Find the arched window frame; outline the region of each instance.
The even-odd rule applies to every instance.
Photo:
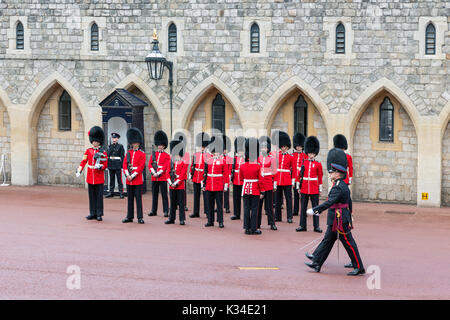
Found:
[[[99,42],[100,44],[99,37],[99,29],[97,23],[93,22],[90,28],[90,50],[93,51],[99,51]]]
[[[177,40],[178,42],[177,29],[176,24],[172,22],[173,23],[170,23],[168,30],[168,52],[177,52]]]
[[[338,54],[345,54],[345,40],[346,42],[345,35],[345,27],[343,23],[341,22],[339,22],[336,27],[335,40],[335,53]]]
[[[379,141],[388,142],[394,142],[394,106],[389,98],[390,97],[385,97],[382,102],[380,106],[379,117]]]
[[[71,131],[71,96],[64,90],[59,99],[58,108],[58,127],[60,131]]]
[[[226,106],[225,105],[225,101],[220,93],[217,93],[212,103],[211,118],[211,128],[214,129],[218,130],[224,134],[225,134],[226,125],[225,124],[225,110]]]
[[[308,120],[307,122],[308,114],[308,105],[306,101],[303,96],[304,95],[299,95],[299,96],[295,103],[294,104],[294,132],[299,132],[307,136],[307,132]],[[303,119],[300,118],[303,117]]]
[[[252,24],[250,30],[250,53],[260,53],[260,30],[259,25],[255,22],[253,23]]]
[[[433,23],[431,22],[430,21],[426,27],[425,34],[425,54],[428,55],[435,55],[436,53],[436,29]]]
[[[24,32],[24,27],[21,21],[18,21],[16,27],[16,50],[24,50],[24,43],[25,39]]]

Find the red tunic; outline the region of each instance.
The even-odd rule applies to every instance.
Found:
[[[344,182],[348,185],[352,183],[353,173],[353,165],[352,158],[350,154],[346,154],[348,165],[346,179],[345,177]]]
[[[322,184],[323,171],[321,163],[317,161],[308,159],[304,161],[305,170],[304,172],[302,185],[301,189],[301,193],[306,194],[319,194],[319,188]],[[299,176],[295,181],[299,182]]]
[[[129,150],[125,155],[123,163],[123,169],[126,176],[130,176],[135,175],[135,176],[131,182],[126,179],[126,184],[135,186],[136,185],[143,185],[143,173],[145,166],[146,158],[146,154],[141,150]],[[128,154],[131,158],[130,164],[132,168],[131,173],[128,169]]]
[[[200,183],[203,181],[204,177],[204,165],[205,161],[208,157],[209,156],[207,152],[196,152],[193,156],[193,164],[192,162],[193,170],[192,170],[191,171],[192,177],[192,181],[195,183]]]
[[[169,176],[168,174],[170,169],[170,155],[164,151],[160,152],[159,151],[155,151],[156,162],[158,167],[158,171],[156,172],[161,172],[161,175],[157,177],[152,176],[152,181],[167,181],[167,180]],[[153,168],[152,164],[153,158],[151,154],[150,157],[148,165],[150,172],[151,172]]]
[[[308,156],[304,152],[300,152],[294,151],[293,155],[292,153],[293,159],[293,166],[292,170],[293,176],[291,176],[297,180],[298,178],[299,180],[299,176],[302,164],[304,160],[308,160]]]
[[[237,185],[242,186],[243,184],[243,177],[240,171],[240,168],[244,162],[244,158],[239,156],[235,156],[235,160],[232,161],[235,161],[235,167],[233,179],[233,185]],[[232,164],[233,166],[233,163]]]
[[[228,188],[229,180],[229,175],[228,166],[222,157],[218,157],[216,158],[212,157],[208,157],[207,161],[208,167],[208,172],[205,189],[207,191],[223,191],[226,184]]]
[[[225,155],[224,153],[223,158],[225,162],[228,166],[228,170],[230,177],[229,179],[231,179],[232,166],[233,162],[233,158],[229,156],[226,153]]]
[[[275,182],[276,182],[278,186],[287,186],[292,185],[292,177],[291,172],[292,168],[293,156],[288,153],[283,154],[280,150],[278,156],[278,164],[276,177]]]
[[[81,170],[82,171],[86,165],[88,166],[87,171],[86,182],[89,184],[104,184],[104,171],[107,167],[107,153],[105,150],[101,159],[100,164],[103,166],[99,169],[94,169],[95,163],[96,165],[96,160],[94,159],[94,155],[99,152],[99,148],[95,148],[91,147],[91,148],[86,149],[82,160],[80,164]]]
[[[260,164],[256,162],[247,162],[241,165],[241,173],[243,177],[243,184],[242,195],[251,195],[258,196],[265,191],[263,178],[261,174],[261,168],[262,168]]]
[[[269,154],[268,156],[259,156],[258,161],[261,165],[261,174],[263,178],[264,190],[267,191],[273,190],[273,184],[275,175],[277,171],[276,163],[276,159],[273,155]]]
[[[171,182],[174,183],[179,180],[176,187],[170,186],[169,187],[170,189],[175,190],[184,190],[185,188],[185,182],[187,179],[188,164],[186,163],[184,157],[183,159],[179,161],[174,161],[173,166],[175,173],[176,177],[175,181]]]

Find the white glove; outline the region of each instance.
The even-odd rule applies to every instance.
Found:
[[[295,178],[292,178],[292,186],[295,186]]]
[[[228,189],[228,184],[225,184],[224,187],[224,188],[225,193]]]
[[[191,173],[189,173],[188,178],[190,180],[192,180],[192,176]]]
[[[349,180],[349,184],[352,184],[352,178],[350,176]]]
[[[132,174],[131,175],[132,179],[134,179],[137,175],[139,173],[135,172]]]
[[[274,180],[274,187],[273,187],[276,191],[277,187],[277,184]]]
[[[82,172],[78,171],[76,173],[76,177],[80,177],[81,173]]]
[[[308,214],[306,215],[316,215],[313,210],[312,208],[308,209],[307,209],[306,213]]]
[[[151,169],[151,173],[154,177],[156,174],[156,173],[154,169],[152,167]]]
[[[300,187],[300,182],[296,182],[296,189],[299,189]]]
[[[102,168],[103,165],[99,164],[97,164],[93,167],[96,169],[98,169]]]
[[[177,180],[171,185],[174,187],[178,186],[178,185],[180,181],[178,180]]]
[[[319,185],[319,192],[322,192],[323,190],[323,189],[322,185]]]

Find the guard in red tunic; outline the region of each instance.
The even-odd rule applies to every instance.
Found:
[[[179,217],[180,225],[185,225],[185,205],[184,201],[185,189],[185,183],[187,179],[188,164],[185,162],[184,155],[185,146],[183,142],[179,140],[174,140],[170,142],[171,161],[170,170],[170,176],[168,181],[170,192],[170,214],[169,219],[164,223],[169,224],[174,224],[176,219],[176,209],[179,208]]]
[[[188,146],[188,142],[187,137],[183,132],[180,131],[176,133],[175,132],[174,139],[183,142],[184,146],[185,146],[184,151],[183,160],[187,165],[188,170],[189,170],[190,162],[190,155],[188,151],[187,150]],[[184,199],[185,211],[188,211],[187,202],[187,188],[186,183],[185,181],[184,195]]]
[[[303,151],[304,147],[305,137],[302,133],[296,133],[293,138],[293,145],[294,149],[293,156],[293,176],[297,181],[303,173],[301,171],[304,161],[309,158]],[[298,216],[300,204],[300,194],[297,188],[297,184],[294,184],[294,199],[293,216]]]
[[[307,231],[307,225],[306,212],[309,200],[310,198],[313,208],[319,204],[319,193],[322,192],[322,187],[323,169],[321,163],[315,160],[315,158],[318,154],[320,149],[320,144],[318,139],[314,136],[309,136],[305,142],[305,152],[308,156],[308,159],[304,161],[304,169],[303,178],[300,186],[300,177],[298,177],[296,181],[301,197],[301,205],[300,226],[295,230],[298,232]],[[314,227],[314,231],[321,233],[322,231],[319,226],[319,217],[314,215],[313,221]]]
[[[169,178],[170,162],[170,155],[164,151],[168,146],[168,138],[165,132],[159,129],[154,136],[154,142],[157,147],[157,151],[152,151],[149,161],[148,166],[152,176],[152,191],[153,195],[152,204],[152,209],[148,216],[157,216],[159,190],[161,190],[164,216],[168,217],[169,206],[168,203],[168,194],[167,179]]]
[[[103,148],[104,141],[105,137],[103,129],[95,125],[88,133],[90,142],[93,146],[85,151],[83,158],[77,171],[76,175],[78,178],[86,165],[88,166],[87,170],[86,181],[88,185],[89,203],[90,214],[85,218],[89,220],[97,219],[97,221],[102,221],[103,211],[103,199],[104,177],[104,171],[107,167],[107,154]]]
[[[233,159],[231,177],[233,185],[233,215],[230,220],[239,220],[241,216],[241,202],[242,194],[243,178],[240,169],[241,165],[245,162],[244,160],[245,138],[242,136],[237,136],[234,141],[234,147],[235,155]]]
[[[123,168],[126,178],[128,203],[127,214],[126,218],[121,222],[126,223],[133,222],[134,216],[134,203],[136,200],[136,206],[138,222],[140,224],[144,224],[143,215],[142,195],[143,181],[143,172],[145,168],[146,160],[146,153],[139,149],[144,140],[141,131],[137,128],[130,128],[127,132],[127,136],[128,144],[132,147],[126,154],[123,163]]]
[[[264,204],[265,212],[267,216],[268,224],[272,230],[277,230],[273,208],[273,194],[274,176],[275,176],[277,167],[276,162],[276,158],[271,153],[271,139],[267,136],[263,136],[259,138],[259,142],[261,154],[258,161],[261,166],[261,174],[265,192],[264,191],[263,198],[259,201],[258,210],[258,229],[260,229],[262,217],[262,209]]]
[[[228,165],[228,170],[231,174],[232,170],[233,162],[233,158],[228,155],[228,152],[231,151],[231,141],[229,137],[225,135],[224,136],[224,151],[223,156],[225,161]],[[229,195],[230,193],[229,189],[226,191],[224,191],[224,205],[225,213],[229,214],[231,212],[230,209]]]
[[[263,233],[258,228],[258,205],[264,196],[264,182],[261,173],[261,165],[258,161],[259,149],[259,141],[255,138],[248,138],[245,142],[245,162],[241,167],[241,173],[243,177],[243,182],[242,193],[244,205],[244,224],[245,234],[251,235]]]
[[[277,173],[275,179],[274,185],[274,189],[276,189],[276,221],[282,221],[281,208],[281,200],[284,192],[286,202],[287,218],[288,223],[293,223],[292,208],[292,186],[295,181],[293,183],[292,173],[293,159],[292,155],[287,152],[291,147],[291,142],[290,138],[288,134],[282,131],[278,132],[278,143],[276,142],[280,149],[278,156]]]
[[[208,147],[212,155],[206,160],[204,175],[204,180],[202,187],[206,192],[206,196],[208,203],[207,210],[208,222],[204,227],[209,227],[214,226],[214,205],[216,202],[217,208],[217,220],[220,228],[224,228],[223,219],[223,192],[228,190],[229,180],[229,175],[228,166],[222,157],[223,151],[223,137],[215,134],[212,138]]]
[[[193,201],[194,203],[194,207],[193,212],[190,216],[190,218],[195,218],[199,217],[200,205],[200,199],[203,192],[204,211],[206,212],[207,201],[206,200],[206,194],[202,189],[201,185],[204,178],[204,165],[207,159],[208,155],[207,147],[210,141],[210,138],[208,134],[204,132],[202,132],[196,135],[196,148],[199,150],[193,154],[191,163],[190,180],[191,178],[193,183],[194,197]]]

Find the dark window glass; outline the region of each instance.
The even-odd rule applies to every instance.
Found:
[[[251,53],[259,53],[260,51],[260,31],[259,27],[257,23],[253,23],[251,27],[251,37],[250,41],[251,41],[250,45],[251,45],[250,49]]]
[[[341,23],[339,23],[336,28],[336,54],[345,54],[345,28],[343,24]]]
[[[426,37],[425,50],[425,54],[429,55],[433,55],[435,54],[436,42],[436,33],[434,25],[431,23],[430,22],[427,26],[426,31]]]
[[[91,27],[91,51],[99,51],[99,33],[98,26],[95,22]]]
[[[169,52],[177,52],[177,29],[175,24],[173,22],[169,27],[168,32]]]
[[[20,22],[19,22],[16,27],[16,49],[19,50],[23,50],[24,48],[24,28],[22,23]]]
[[[303,96],[301,95],[300,95],[294,105],[294,132],[299,132],[306,136],[307,136],[307,104]]]
[[[70,131],[71,129],[71,98],[69,94],[65,91],[64,91],[60,98],[59,103],[59,130],[66,131]]]
[[[380,141],[385,141],[394,142],[394,133],[393,129],[394,121],[394,107],[388,97],[385,97],[380,107],[379,138]]]
[[[223,133],[225,133],[225,102],[222,97],[221,94],[217,94],[212,104],[212,129],[214,129],[218,130]]]

